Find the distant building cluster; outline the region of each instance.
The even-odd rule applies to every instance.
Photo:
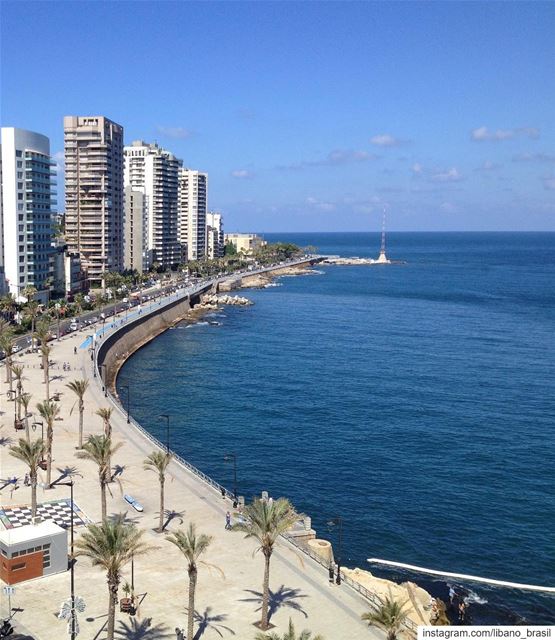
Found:
[[[183,161],[157,144],[138,140],[124,145],[124,127],[103,116],[65,116],[64,121],[65,194],[65,214],[56,214],[56,163],[52,160],[49,139],[42,134],[11,127],[1,128],[0,197],[0,293],[8,292],[18,298],[25,287],[35,287],[38,299],[45,299],[52,293],[65,294],[102,287],[105,272],[131,270],[142,273],[153,268],[175,268],[192,260],[216,259],[223,256],[225,243],[222,214],[208,211],[208,173],[184,167]]]

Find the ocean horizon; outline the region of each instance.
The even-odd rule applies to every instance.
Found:
[[[555,437],[553,422],[555,414],[555,232],[387,232],[387,256],[405,264],[382,266],[317,266],[313,275],[280,278],[272,288],[242,292],[256,303],[252,308],[226,307],[192,324],[186,321],[144,346],[123,365],[117,385],[132,384],[131,414],[155,436],[164,437],[157,415],[171,413],[173,449],[215,479],[231,488],[232,467],[224,462],[225,453],[237,453],[238,492],[249,500],[263,491],[288,497],[299,510],[309,514],[319,537],[332,540],[337,554],[337,531],[326,524],[333,516],[343,518],[343,564],[397,580],[413,580],[445,600],[450,583],[412,572],[368,564],[371,557],[502,580],[549,586],[555,572],[555,498],[553,490]],[[473,623],[555,623],[554,596],[474,583],[452,583],[466,594]],[[265,239],[317,246],[319,253],[377,258],[381,232],[374,232],[264,233]]]

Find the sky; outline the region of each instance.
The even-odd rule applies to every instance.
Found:
[[[555,230],[555,2],[148,2],[31,2],[2,0],[1,7],[1,123],[43,133],[51,139],[51,151],[59,163],[59,211],[63,210],[63,115],[104,115],[124,126],[126,143],[139,139],[159,144],[183,159],[184,166],[209,172],[208,208],[222,212],[227,231],[379,231],[384,207],[390,231]]]

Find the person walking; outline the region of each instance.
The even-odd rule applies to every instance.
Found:
[[[231,515],[229,511],[227,511],[225,518],[226,522],[225,527],[226,530],[231,530]]]

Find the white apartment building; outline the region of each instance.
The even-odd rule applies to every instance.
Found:
[[[208,177],[206,173],[181,167],[179,172],[178,215],[179,233],[178,237],[182,246],[187,248],[187,260],[198,260],[206,257],[206,224],[207,202],[207,185]]]
[[[161,148],[156,144],[149,144],[142,141],[135,141],[124,149],[124,180],[126,197],[125,204],[125,267],[146,270],[155,262],[164,267],[174,266],[182,262],[183,258],[181,245],[178,239],[178,173],[182,162],[170,152]],[[140,255],[142,259],[141,269],[138,268]]]
[[[96,287],[103,286],[103,273],[107,271],[121,271],[123,267],[123,127],[102,116],[65,116],[64,121],[66,213],[66,235],[70,253],[78,254],[89,286]]]
[[[49,138],[41,134],[17,128],[3,127],[1,131],[1,199],[3,262],[8,291],[17,298],[25,286],[34,286],[39,292],[36,298],[46,300],[53,276],[53,239],[52,208],[55,193],[53,189],[55,172],[53,168],[55,164],[51,159]]]
[[[206,219],[207,255],[208,259],[216,259],[224,256],[224,243],[223,220],[222,216],[219,212],[207,212]]]

